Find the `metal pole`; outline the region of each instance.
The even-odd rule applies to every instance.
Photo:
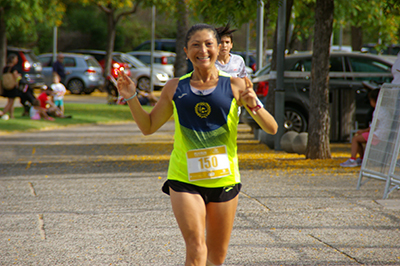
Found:
[[[150,91],[152,92],[154,89],[153,75],[154,73],[154,59],[155,41],[155,23],[156,9],[154,5],[152,7],[152,14],[151,33],[151,57],[150,61],[151,63],[150,68],[151,66],[150,73]]]
[[[250,38],[250,23],[247,23],[246,26],[246,54],[245,61],[247,66],[250,66],[249,54]]]
[[[280,143],[281,138],[284,133],[284,111],[285,106],[284,77],[284,67],[286,40],[286,0],[282,0],[278,12],[278,22],[277,45],[277,78],[275,94],[275,118],[278,124],[278,131],[275,137],[275,141],[274,146],[275,150],[281,150]]]
[[[57,54],[57,37],[58,39],[57,35],[58,35],[57,31],[57,27],[55,25],[53,28],[53,62],[57,61],[56,60]]]
[[[257,51],[257,70],[261,69],[263,65],[263,38],[264,12],[264,4],[263,0],[259,0],[258,2],[257,19],[257,43],[256,47]]]

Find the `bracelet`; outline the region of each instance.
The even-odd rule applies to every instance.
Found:
[[[254,107],[250,107],[248,104],[247,106],[252,113],[255,114],[256,114],[256,112],[260,109],[264,107],[263,103],[257,98],[256,101],[257,101],[257,105]]]
[[[258,104],[254,107],[251,107],[247,105],[247,106],[251,112],[255,115],[257,111],[261,109],[262,107],[262,106]]]
[[[126,102],[132,99],[137,96],[137,90],[134,95],[126,99],[124,99]]]

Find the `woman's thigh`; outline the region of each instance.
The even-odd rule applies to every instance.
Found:
[[[208,257],[214,262],[225,258],[228,247],[233,225],[237,207],[238,201],[238,195],[230,201],[224,202],[212,202],[206,205],[207,213],[206,229],[207,233],[206,240],[207,246],[209,253]]]
[[[186,242],[193,240],[202,242],[204,241],[205,223],[206,212],[204,200],[202,198],[199,194],[194,194],[183,192],[177,192],[170,188],[170,197],[173,211],[179,227]]]

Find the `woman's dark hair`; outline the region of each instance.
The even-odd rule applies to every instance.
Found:
[[[189,29],[186,35],[185,42],[185,47],[187,47],[188,42],[195,32],[203,30],[209,30],[212,32],[213,32],[218,44],[220,44],[220,37],[218,33],[214,27],[210,25],[206,24],[195,24]]]
[[[229,23],[225,26],[224,26],[216,28],[216,30],[220,38],[220,39],[225,36],[229,37],[230,38],[232,43],[233,43],[233,32],[237,31],[237,29],[230,29],[230,23]]]
[[[11,62],[15,59],[14,58],[18,57],[17,56],[17,55],[13,53],[12,53],[8,55],[7,60],[7,64],[13,63]]]

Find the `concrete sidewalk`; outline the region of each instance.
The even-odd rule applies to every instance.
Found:
[[[135,124],[96,125],[0,136],[0,265],[183,265],[185,254],[184,244],[170,206],[169,197],[160,192],[165,177],[173,141],[173,123],[169,122],[155,135],[143,137]],[[400,191],[391,192],[388,200],[382,200],[384,182],[372,180],[356,191],[357,170],[302,167],[292,160],[292,167],[279,167],[280,162],[273,163],[260,160],[257,168],[241,164],[243,186],[227,258],[224,265],[400,265]],[[258,147],[245,125],[240,125],[239,144],[239,153],[253,153],[246,146]]]

